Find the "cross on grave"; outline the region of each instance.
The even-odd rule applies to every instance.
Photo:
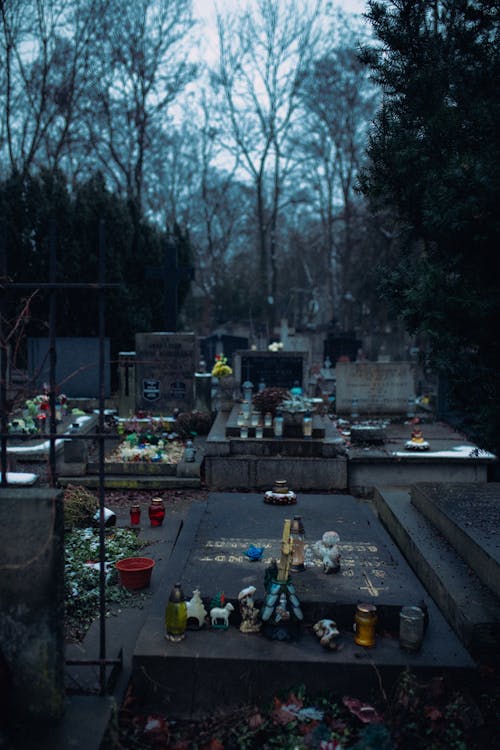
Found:
[[[190,281],[194,279],[194,268],[191,266],[179,266],[178,261],[178,250],[176,244],[167,240],[165,244],[163,265],[154,267],[148,266],[145,271],[145,278],[148,280],[153,280],[163,279],[164,293],[163,292],[164,320],[165,331],[177,331],[178,299],[178,290],[179,284],[183,281]]]

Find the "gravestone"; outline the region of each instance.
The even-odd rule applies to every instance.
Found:
[[[154,332],[136,334],[136,409],[158,414],[168,415],[175,409],[182,411],[192,410],[194,405],[194,375],[198,359],[197,352],[195,333]]]
[[[347,334],[342,336],[337,336],[329,334],[324,344],[324,360],[328,356],[334,365],[342,357],[348,357],[351,362],[356,360],[358,351],[362,345],[361,341],[355,337]]]
[[[290,389],[297,382],[303,387],[305,381],[306,357],[304,352],[286,352],[282,351],[274,352],[250,351],[251,350],[235,352],[233,365],[236,379],[240,383],[249,380],[254,386],[254,390],[257,391],[259,384],[264,383],[266,387],[280,387]]]
[[[71,398],[83,398],[94,396],[99,393],[99,339],[95,337],[57,337],[55,343],[57,355],[55,374],[55,381],[60,392]],[[28,375],[35,388],[41,391],[44,384],[49,382],[49,338],[28,338]],[[110,338],[104,338],[104,381],[105,397],[110,398]]]
[[[360,414],[405,414],[408,406],[408,400],[415,397],[414,377],[411,364],[407,362],[376,363],[370,362],[356,362],[352,363],[337,363],[336,370],[336,410],[338,414],[344,414],[351,413],[352,403],[356,399],[358,408]]]
[[[135,412],[136,386],[135,370],[136,366],[136,352],[119,352],[118,372],[119,380],[119,396],[118,413],[120,417],[126,417]]]
[[[203,358],[207,364],[208,369],[211,369],[215,360],[215,356],[222,353],[227,359],[229,364],[232,365],[234,353],[239,350],[243,350],[248,348],[249,342],[248,338],[226,334],[215,334],[205,337],[201,342],[200,347]]]

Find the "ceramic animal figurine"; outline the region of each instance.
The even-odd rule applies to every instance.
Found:
[[[256,589],[254,586],[250,586],[240,591],[238,598],[241,617],[240,632],[245,633],[256,633],[260,631],[261,623],[259,620],[259,611],[256,607],[253,599]]]
[[[233,605],[229,602],[223,607],[213,607],[210,611],[210,618],[212,627],[217,628],[222,628],[227,629],[229,626],[229,617],[230,613],[234,611]]]
[[[188,620],[196,620],[198,623],[198,628],[202,628],[205,623],[207,615],[207,611],[202,601],[199,589],[195,589],[193,592],[192,598],[186,602],[187,606],[187,616]]]
[[[321,619],[313,626],[313,630],[320,641],[320,643],[325,649],[336,650],[338,646],[336,640],[340,634],[335,622],[335,621],[328,619]]]
[[[336,531],[328,531],[323,534],[322,539],[315,542],[314,545],[315,552],[321,557],[323,565],[324,572],[328,574],[334,572],[338,572],[340,569],[340,557],[341,557],[338,545],[341,539]]]

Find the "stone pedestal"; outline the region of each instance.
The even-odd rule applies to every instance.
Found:
[[[62,493],[54,490],[24,489],[2,489],[0,508],[0,548],[2,552],[0,583],[0,660],[4,665],[8,684],[9,714],[16,720],[56,721],[62,717],[64,702],[64,558]]]

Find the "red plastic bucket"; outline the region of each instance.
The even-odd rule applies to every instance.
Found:
[[[130,590],[135,590],[145,588],[150,585],[152,570],[155,564],[154,560],[150,558],[140,557],[124,558],[116,562],[115,566],[119,573],[120,581],[121,585]]]

